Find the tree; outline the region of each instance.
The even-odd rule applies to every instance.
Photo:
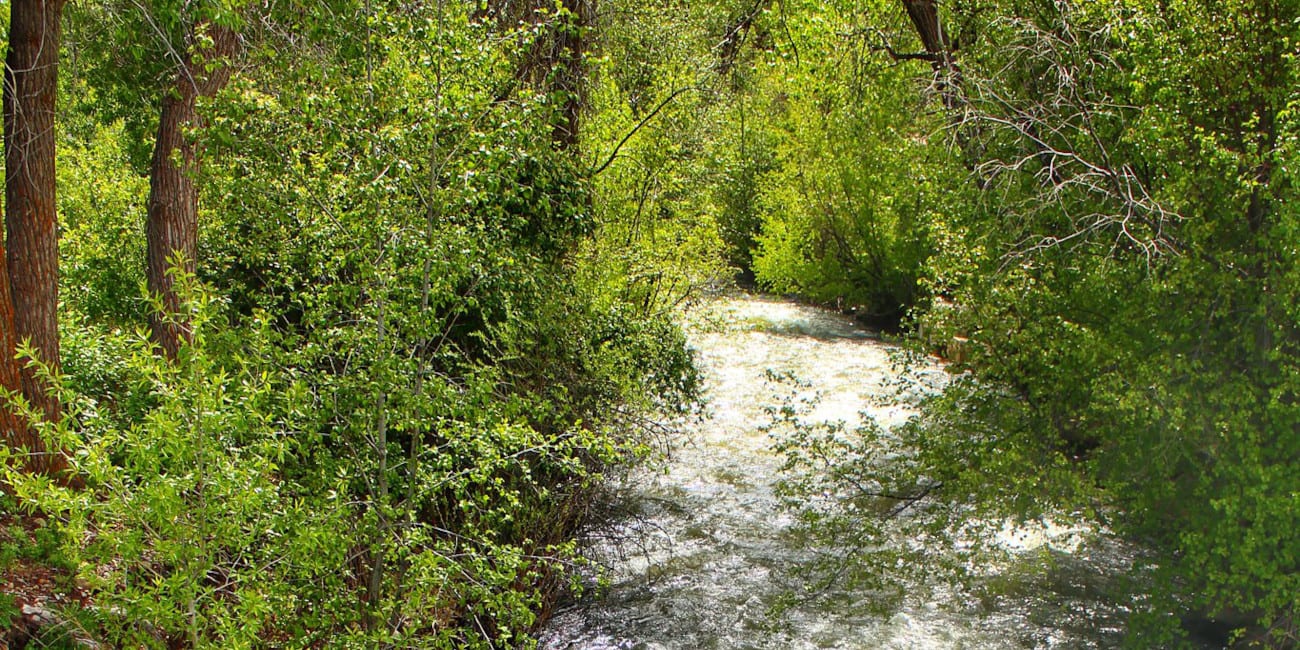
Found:
[[[554,125],[552,140],[560,147],[567,150],[576,150],[579,138],[585,79],[584,63],[585,33],[591,22],[591,15],[594,11],[594,2],[590,0],[563,0],[560,21],[552,26],[551,43],[541,58],[547,82],[546,89],[552,93],[559,93],[563,99],[559,118]]]
[[[485,16],[492,16],[501,31],[524,27],[524,35],[531,34],[532,39],[516,66],[514,83],[502,95],[502,99],[519,86],[530,86],[538,91],[553,95],[557,98],[559,106],[552,123],[552,141],[560,149],[577,151],[586,77],[584,59],[587,32],[594,23],[595,0],[562,0],[556,3],[539,0],[516,3],[493,0],[485,9]]]
[[[16,357],[16,340],[14,324],[14,311],[7,268],[7,264],[0,263],[0,388],[9,393],[21,394],[21,380],[20,365]],[[10,409],[0,405],[0,432],[3,432],[5,446],[14,449],[24,448],[31,449],[35,443],[28,427],[17,414]],[[4,239],[0,237],[0,259],[5,257]]]
[[[948,303],[925,318],[931,345],[961,337],[961,375],[902,433],[863,428],[861,441],[816,481],[850,480],[813,494],[846,490],[855,495],[844,525],[867,547],[884,524],[851,520],[862,499],[898,494],[904,502],[936,499],[963,504],[953,522],[1096,513],[1111,530],[1149,550],[1147,606],[1135,610],[1132,628],[1148,647],[1154,632],[1176,637],[1189,627],[1240,631],[1251,643],[1293,648],[1300,635],[1295,596],[1300,579],[1300,547],[1295,538],[1300,377],[1295,240],[1300,217],[1295,208],[1296,117],[1297,7],[1272,0],[1085,3],[1026,0],[971,3],[902,0],[855,17],[859,50],[879,52],[877,64],[850,78],[827,75],[781,98],[813,132],[792,138],[792,152],[821,145],[811,156],[781,163],[797,173],[766,176],[780,212],[764,221],[758,278],[808,294],[856,264],[824,264],[826,249],[850,261],[884,238],[866,229],[858,242],[834,246],[852,208],[825,200],[855,186],[882,193],[934,183],[939,207],[918,220],[936,244],[923,269],[930,290]],[[911,129],[899,109],[851,131],[842,115],[871,115],[899,62],[918,62],[903,92],[928,79],[950,136],[947,155],[973,173],[940,175],[934,163],[900,174],[904,159],[877,154],[935,139],[939,124]],[[892,468],[878,461],[883,436],[904,440],[914,456]],[[861,560],[893,572],[897,558],[871,552]],[[887,200],[855,204],[917,212],[891,194]],[[845,286],[880,287],[878,277],[849,276]],[[866,78],[847,102],[836,103],[836,90]],[[816,171],[845,159],[827,183]],[[800,211],[799,182],[816,201]],[[968,201],[950,199],[963,184]]]
[[[59,419],[59,400],[31,367],[19,369],[19,387],[11,384],[15,374],[14,345],[27,340],[46,367],[57,373],[60,366],[58,322],[58,257],[55,191],[55,137],[54,126],[62,0],[12,0],[10,30],[3,89],[6,180],[6,290],[0,290],[0,324],[6,332],[0,338],[0,380],[9,391],[20,387],[22,396],[49,420]],[[8,429],[7,443],[29,450],[28,469],[55,474],[67,466],[60,454],[46,453],[40,440],[9,412],[0,423]]]
[[[1294,186],[1295,118],[1297,8],[1265,0],[1223,5],[1195,0],[1184,2],[992,4],[976,40],[964,41],[960,115],[954,129],[969,128],[985,206],[941,225],[956,236],[935,266],[960,307],[935,316],[969,341],[968,376],[929,410],[928,431],[918,434],[922,475],[942,482],[946,499],[973,500],[1020,517],[1045,504],[1080,513],[1102,502],[1112,530],[1141,541],[1153,551],[1157,589],[1169,591],[1139,615],[1139,633],[1161,626],[1174,636],[1180,619],[1208,618],[1224,629],[1239,629],[1272,647],[1292,647],[1300,635],[1294,594],[1300,581],[1300,548],[1295,541],[1297,383],[1300,334],[1295,326]]]
[[[162,311],[154,314],[151,320],[152,337],[168,358],[175,358],[182,338],[188,338],[188,324],[178,316],[183,313],[174,284],[173,263],[180,263],[187,274],[194,274],[198,235],[198,199],[195,178],[200,166],[199,147],[192,132],[202,124],[196,108],[198,99],[213,97],[229,80],[231,71],[225,60],[236,51],[238,40],[235,31],[214,21],[198,21],[186,29],[184,51],[177,66],[174,85],[162,100],[157,136],[150,168],[150,191],[147,222],[147,278],[149,291],[161,301]]]

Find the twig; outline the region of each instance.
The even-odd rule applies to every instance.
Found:
[[[603,164],[591,171],[589,176],[597,176],[612,164],[621,149],[630,139],[665,107],[680,95],[692,90],[697,90],[692,85],[675,91],[663,100],[630,131],[620,140]]]

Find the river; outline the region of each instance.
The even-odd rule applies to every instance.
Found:
[[[917,394],[940,388],[947,374],[935,359],[900,373],[890,359],[893,348],[839,314],[772,298],[735,296],[714,300],[687,329],[705,375],[708,417],[691,431],[663,465],[633,476],[624,505],[628,512],[615,531],[590,549],[606,566],[607,589],[558,611],[544,632],[540,646],[546,650],[846,649],[1069,648],[1108,648],[1120,645],[1126,602],[1116,602],[1100,584],[1108,572],[1123,571],[1128,559],[1120,547],[1082,552],[1073,532],[1043,527],[1005,531],[1005,543],[1017,551],[1048,553],[1055,569],[1010,581],[1002,597],[979,606],[956,588],[935,588],[884,613],[872,605],[872,593],[846,584],[816,598],[801,598],[797,570],[813,558],[806,539],[791,533],[797,523],[776,492],[782,458],[772,452],[765,408],[776,403],[790,386],[770,380],[773,372],[792,374],[820,396],[811,418],[854,422],[862,411],[888,426],[902,422],[912,414],[911,405],[882,397],[896,394],[899,386],[913,386]]]

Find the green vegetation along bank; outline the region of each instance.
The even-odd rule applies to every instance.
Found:
[[[768,289],[843,307],[947,354],[959,375],[901,434],[914,452],[896,463],[875,463],[870,425],[845,438],[826,480],[931,504],[934,540],[976,519],[1085,519],[1141,545],[1150,590],[1125,623],[1133,647],[1173,647],[1194,628],[1246,646],[1295,647],[1300,570],[1298,347],[1295,186],[1300,8],[1281,0],[973,0],[715,1],[681,4],[578,0],[514,2],[9,0],[6,23],[4,263],[0,286],[0,426],[5,486],[1,612],[22,617],[39,591],[64,595],[57,614],[66,638],[145,647],[524,646],[579,556],[573,543],[604,480],[644,455],[653,418],[691,411],[699,389],[693,359],[671,317],[700,284],[739,271]],[[870,533],[880,523],[850,507],[838,524]],[[883,561],[924,563],[923,551],[909,558],[856,556],[862,576]]]

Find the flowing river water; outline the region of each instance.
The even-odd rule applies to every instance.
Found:
[[[1069,531],[1023,530],[1006,533],[1005,543],[1026,551],[1050,548],[1056,569],[1013,586],[992,606],[976,607],[952,589],[932,591],[937,597],[909,599],[888,613],[871,606],[871,594],[846,584],[828,598],[790,600],[799,590],[794,571],[812,558],[805,539],[790,533],[797,523],[775,491],[782,463],[762,425],[770,419],[765,410],[790,389],[770,381],[771,372],[793,374],[821,395],[811,418],[854,422],[864,412],[887,426],[905,421],[912,412],[907,404],[879,398],[909,384],[917,394],[940,388],[947,375],[935,360],[899,374],[891,360],[891,347],[838,314],[777,299],[743,296],[717,299],[688,331],[704,372],[709,416],[674,451],[664,466],[633,477],[625,505],[630,510],[608,542],[593,545],[592,553],[608,565],[607,588],[558,612],[541,636],[544,650],[846,649],[1107,648],[1119,646],[1125,607],[1099,585],[1099,576],[1123,571],[1129,558],[1116,548],[1081,551]]]

